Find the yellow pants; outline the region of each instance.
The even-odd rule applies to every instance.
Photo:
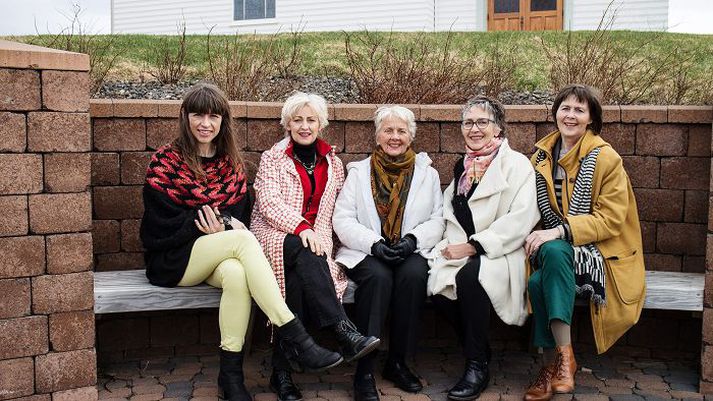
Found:
[[[219,309],[219,324],[221,336],[221,348],[233,352],[241,351],[243,347],[251,310],[251,296],[273,324],[281,326],[295,318],[285,303],[278,286],[271,267],[254,235],[247,230],[235,229],[203,236],[196,241],[192,249],[186,270],[178,286],[193,286],[203,282],[215,287],[223,289]]]

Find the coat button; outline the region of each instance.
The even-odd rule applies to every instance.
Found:
[[[569,178],[569,183],[574,183],[575,182],[575,178]]]

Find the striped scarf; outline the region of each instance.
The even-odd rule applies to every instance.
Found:
[[[605,290],[605,279],[604,258],[597,248],[592,242],[581,246],[573,246],[574,254],[573,265],[575,276],[576,291],[578,295],[588,298],[597,305],[606,305]],[[587,154],[582,161],[574,184],[574,188],[567,215],[574,216],[591,213],[591,206],[592,184],[598,156],[601,148],[596,148]],[[546,179],[537,171],[536,176],[537,200],[538,206],[541,213],[545,229],[551,229],[564,223],[563,219],[553,210],[548,197],[547,184]],[[536,164],[545,160],[547,156],[543,150],[539,150],[536,160]]]

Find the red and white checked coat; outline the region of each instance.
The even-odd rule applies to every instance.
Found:
[[[306,221],[301,215],[304,198],[304,191],[297,171],[293,161],[285,152],[290,138],[285,138],[262,154],[254,185],[256,200],[252,216],[250,229],[259,241],[271,264],[283,297],[285,296],[285,284],[283,254],[283,246],[286,235],[293,232],[301,222]],[[333,280],[338,298],[341,298],[347,286],[347,279],[341,268],[333,260],[333,238],[332,219],[336,198],[343,185],[344,179],[344,171],[342,161],[332,151],[325,156],[329,165],[327,183],[320,202],[314,226],[314,230],[318,236],[326,253],[331,275]]]

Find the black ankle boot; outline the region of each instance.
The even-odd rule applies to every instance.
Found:
[[[396,358],[390,358],[386,361],[382,375],[383,378],[393,382],[397,387],[404,391],[415,393],[422,391],[423,387],[420,381],[410,370],[402,358],[394,359]]]
[[[481,362],[474,360],[467,360],[465,366],[465,370],[459,382],[452,388],[448,391],[448,398],[457,401],[467,401],[477,398],[487,386],[490,380],[488,362]]]
[[[346,361],[350,361],[355,360],[373,351],[379,346],[380,342],[378,338],[371,336],[364,336],[358,332],[356,328],[352,322],[346,319],[341,321],[334,326],[334,330],[342,353]]]
[[[293,381],[290,372],[285,370],[277,370],[273,369],[270,379],[270,387],[277,395],[277,401],[301,401],[303,398],[299,389]]]
[[[363,375],[356,375],[354,381],[354,393],[353,395],[354,401],[379,401],[379,396],[378,392],[376,388],[375,380],[372,374],[368,373]]]
[[[319,371],[333,367],[337,365],[343,361],[342,356],[338,353],[330,351],[316,344],[313,339],[307,332],[296,316],[293,320],[282,326],[277,328],[276,333],[277,333],[279,345],[294,371],[301,372],[304,370],[313,371]]]
[[[224,399],[228,401],[251,401],[252,399],[244,384],[243,366],[243,353],[227,351],[221,349],[220,354],[220,369],[218,377],[218,383],[224,393]]]

